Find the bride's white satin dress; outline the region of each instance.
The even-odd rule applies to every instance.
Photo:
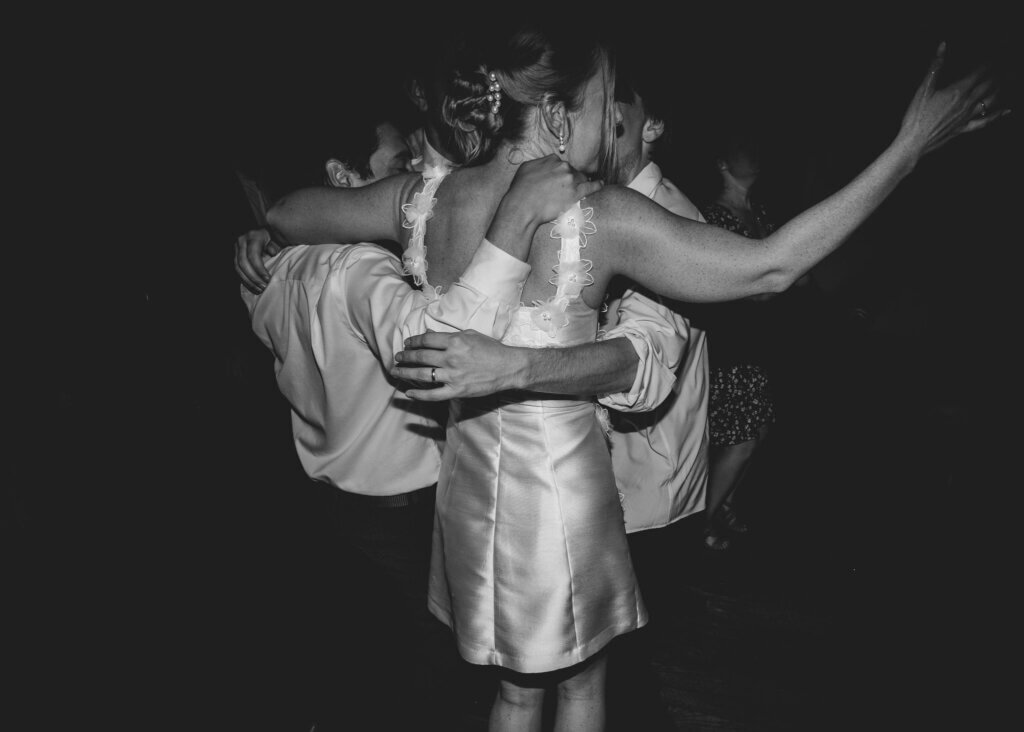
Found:
[[[428,608],[453,629],[460,654],[472,664],[493,664],[524,673],[538,673],[567,667],[585,660],[617,636],[645,625],[648,618],[630,560],[621,503],[616,489],[608,446],[593,398],[541,399],[535,394],[505,392],[489,398],[451,401],[445,450],[438,483]],[[598,313],[578,298],[579,286],[564,309],[565,325],[542,334],[536,327],[538,306],[517,309],[503,342],[516,345],[565,347],[596,340]]]

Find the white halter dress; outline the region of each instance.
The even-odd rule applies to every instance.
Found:
[[[505,392],[491,397],[452,401],[438,486],[428,602],[430,610],[453,629],[461,656],[471,663],[497,665],[527,674],[569,667],[590,657],[616,636],[643,626],[648,619],[629,556],[622,508],[613,475],[603,413],[592,398],[540,398],[534,393]],[[559,218],[551,236],[562,241],[551,299],[515,310],[504,344],[541,348],[570,346],[596,341],[598,314],[579,297],[584,287],[592,282],[590,261],[579,257],[588,233],[593,233],[592,209],[581,209],[578,204]],[[418,275],[427,291],[423,226],[414,229],[406,259],[410,274]],[[426,182],[424,193],[431,199],[440,181]]]

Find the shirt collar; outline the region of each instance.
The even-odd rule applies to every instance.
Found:
[[[655,162],[651,161],[637,174],[627,187],[636,191],[650,198],[654,199],[654,193],[662,182],[663,176],[659,166]]]

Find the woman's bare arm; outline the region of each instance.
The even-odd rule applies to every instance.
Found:
[[[269,279],[263,260],[281,245],[343,243],[387,240],[403,243],[403,203],[413,200],[413,193],[423,178],[416,174],[389,177],[360,188],[307,188],[285,195],[266,214],[272,237],[260,232],[251,232],[236,241],[235,268],[244,285],[252,292],[259,292]],[[520,166],[500,203],[485,237],[492,245],[521,261],[525,261],[530,251],[533,235],[539,225],[554,218],[573,203],[594,193],[604,185],[601,181],[591,181],[554,154],[527,162]]]
[[[995,87],[979,70],[940,90],[934,89],[934,79],[942,63],[942,46],[906,112],[898,135],[882,154],[846,186],[785,224],[763,240],[751,240],[720,228],[676,217],[633,192],[608,187],[594,198],[598,231],[616,243],[603,248],[600,261],[608,264],[614,274],[622,274],[663,295],[685,301],[723,301],[784,290],[848,238],[851,233],[867,219],[906,176],[910,174],[921,157],[959,135],[985,127],[1006,112],[994,111]]]
[[[267,213],[267,222],[276,240],[282,244],[317,244],[362,242],[383,240],[400,241],[402,236],[401,203],[406,200],[410,188],[417,186],[422,179],[418,174],[404,174],[381,179],[365,186],[354,188],[318,187],[301,189],[286,195],[273,205]]]

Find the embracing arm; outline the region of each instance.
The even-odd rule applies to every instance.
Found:
[[[330,297],[323,298],[324,303],[346,303],[349,318],[368,346],[387,369],[394,363],[395,354],[402,349],[407,338],[429,331],[455,331],[465,324],[489,332],[502,332],[507,328],[508,314],[512,305],[511,293],[518,293],[522,281],[529,272],[529,265],[517,262],[523,269],[507,273],[503,281],[504,290],[497,286],[489,292],[475,290],[465,286],[454,286],[447,292],[431,301],[419,290],[411,287],[403,277],[399,263],[392,255],[375,248],[367,247],[345,265],[349,271],[345,278],[332,278]]]
[[[512,312],[519,303],[522,287],[531,270],[528,264],[512,257],[485,239],[481,243],[458,280],[444,294],[429,298],[420,290],[412,288],[405,279],[400,264],[382,248],[373,247],[378,256],[391,259],[378,262],[376,268],[363,272],[368,281],[378,285],[386,295],[399,349],[404,337],[427,330],[455,330],[463,328],[474,328],[500,337],[507,328]],[[243,285],[241,294],[250,309],[255,306],[256,299],[271,281],[269,271],[265,282],[240,264],[240,258],[236,255],[235,267]],[[251,247],[272,256],[281,251],[266,229],[256,229],[238,238],[235,249]],[[342,284],[335,282],[333,297],[343,297]],[[368,300],[371,293],[363,287],[356,288],[349,284],[350,289],[357,289]],[[348,277],[344,283],[359,283],[358,277]],[[352,261],[366,261],[370,255],[363,254]]]
[[[275,240],[283,245],[300,244],[351,243],[383,240],[402,241],[401,206],[421,179],[417,174],[403,174],[380,179],[368,185],[354,188],[319,187],[299,189],[282,197],[267,211],[267,224]]]
[[[401,243],[403,236],[403,202],[418,203],[414,192],[422,179],[417,174],[386,177],[360,188],[306,188],[286,195],[272,207],[267,216],[271,236],[240,235],[235,244],[235,268],[244,286],[252,292],[259,293],[270,279],[263,260],[281,246],[302,243],[352,243],[387,240]],[[524,262],[528,257],[534,233],[539,225],[556,218],[561,211],[602,188],[602,181],[591,181],[556,156],[549,156],[529,161],[520,166],[500,203],[486,235],[486,240],[510,257]]]
[[[402,240],[403,203],[414,200],[413,191],[422,178],[413,174],[388,177],[359,188],[306,188],[284,196],[267,213],[268,226],[282,244],[308,243],[349,243],[387,239],[398,242]],[[515,258],[525,260],[529,254],[533,236],[539,225],[555,218],[573,203],[599,190],[603,185],[601,181],[591,181],[554,154],[521,164],[501,201],[487,234],[488,239]]]
[[[609,340],[566,348],[534,349],[530,348],[518,349],[527,352],[518,355],[525,365],[520,375],[518,388],[544,393],[572,395],[594,395],[625,391],[633,385],[639,360],[637,352],[630,340],[623,338],[614,338]]]
[[[430,382],[432,370],[441,387],[406,391],[411,398],[429,401],[482,396],[511,389],[522,389],[542,393],[572,395],[597,395],[601,404],[620,411],[639,412],[653,410],[672,392],[677,370],[685,356],[689,334],[689,322],[666,307],[630,289],[609,305],[610,327],[599,342],[563,348],[538,349],[507,346],[474,332],[450,333],[431,333],[407,339],[405,350],[397,355],[398,365],[391,370],[392,375],[403,380]]]
[[[1006,113],[993,111],[994,85],[977,71],[937,91],[933,82],[942,62],[942,47],[906,112],[898,134],[886,150],[849,184],[756,243],[720,228],[675,217],[628,190],[600,198],[608,207],[594,206],[599,213],[598,232],[608,231],[616,245],[603,247],[602,255],[609,258],[613,272],[625,275],[663,295],[686,301],[723,301],[784,290],[849,237],[913,169],[922,156],[964,133],[980,129]]]
[[[525,261],[537,227],[582,197],[599,189],[602,184],[591,182],[553,155],[521,165],[503,198],[487,234],[505,246],[497,246],[485,237],[459,279],[443,294],[410,288],[397,261],[376,247],[366,246],[345,260],[346,277],[332,277],[329,302],[351,302],[352,319],[376,353],[390,367],[392,354],[401,348],[404,337],[429,330],[453,330],[471,328],[500,337],[506,330],[512,310],[519,304],[522,286],[531,269]],[[330,222],[330,213],[312,215],[314,223],[304,233],[318,236],[329,230],[343,235],[345,222]],[[384,232],[365,222],[366,213],[352,215],[357,222],[350,231],[362,230],[368,236]],[[322,198],[317,188],[298,192],[298,202]],[[383,194],[365,199],[380,207]],[[350,196],[330,197],[341,207]],[[358,192],[364,189],[338,189],[337,193]],[[420,209],[421,215],[429,214],[430,205]],[[283,211],[288,212],[287,201],[282,198]],[[240,257],[236,244],[236,269]],[[384,217],[383,208],[375,216]]]
[[[429,332],[406,339],[404,350],[396,355],[397,365],[390,370],[393,377],[430,384],[433,369],[441,386],[434,388],[414,388],[405,392],[410,398],[426,401],[441,401],[453,398],[477,397],[514,389],[522,389],[542,393],[574,395],[608,393],[628,389],[634,383],[638,360],[637,351],[628,339],[622,338],[564,348],[532,348],[507,346],[472,329],[455,333]]]
[[[627,339],[637,355],[633,381],[622,388],[606,392],[597,392],[601,405],[623,412],[641,412],[653,410],[672,393],[678,370],[686,355],[691,330],[687,320],[670,309],[633,289],[627,289],[621,298],[609,303],[609,327],[602,339]]]
[[[529,348],[508,346],[473,331],[457,333],[427,333],[407,339],[404,350],[395,357],[399,363],[390,371],[395,378],[430,383],[432,370],[441,387],[407,390],[411,398],[429,401],[482,396],[512,389],[523,389],[540,393],[572,395],[600,395],[602,404],[621,411],[648,411],[659,405],[672,390],[676,371],[685,353],[688,329],[686,321],[660,305],[632,291],[628,291],[614,310],[614,325],[599,342],[563,348]]]
[[[260,294],[271,280],[264,261],[278,253],[282,247],[300,244],[357,243],[379,241],[401,242],[400,208],[402,200],[421,179],[418,175],[394,175],[359,188],[320,187],[299,189],[279,199],[267,213],[267,228],[253,230],[236,238],[234,267],[243,285],[252,294]]]

